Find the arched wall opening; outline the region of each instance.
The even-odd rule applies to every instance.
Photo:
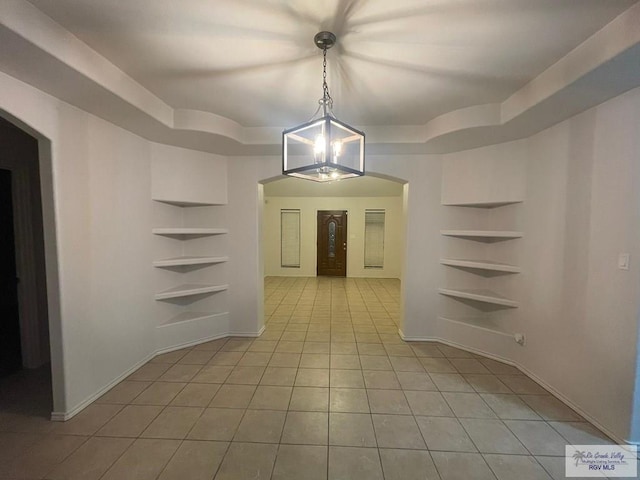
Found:
[[[318,184],[304,180],[290,178],[281,175],[260,180],[258,184],[259,265],[258,280],[261,303],[259,316],[264,323],[265,313],[264,306],[265,277],[316,277],[318,256],[317,239],[317,212],[330,210],[347,211],[347,236],[346,278],[379,279],[399,279],[401,291],[404,287],[403,277],[406,247],[406,227],[409,185],[407,180],[375,172],[368,172],[365,177],[327,184]],[[377,267],[365,267],[364,251],[365,219],[366,212],[384,212],[384,261]],[[299,265],[292,267],[282,266],[281,211],[293,212],[299,223]],[[400,297],[400,313],[398,329],[403,330],[404,292]]]
[[[58,255],[56,245],[56,228],[54,202],[52,151],[51,141],[43,134],[7,111],[0,110],[1,123],[14,127],[22,137],[30,137],[37,146],[33,159],[21,158],[22,152],[0,158],[0,167],[11,171],[13,189],[16,260],[18,283],[18,292],[22,362],[23,367],[29,369],[40,367],[45,368],[50,361],[52,404],[48,406],[53,412],[64,410],[65,400],[62,339],[58,271]]]

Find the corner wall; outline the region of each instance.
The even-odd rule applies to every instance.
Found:
[[[621,440],[638,442],[630,434],[636,366],[638,317],[640,298],[640,89],[636,89],[530,138],[527,176],[529,199],[525,227],[530,233],[527,243],[529,269],[532,274],[521,295],[528,294],[533,302],[544,307],[526,315],[530,341],[522,356],[523,365]],[[619,253],[631,253],[630,270],[621,270],[617,266]]]
[[[45,242],[53,382],[54,419],[62,420],[74,415],[112,385],[153,356],[157,350],[155,328],[158,323],[154,294],[156,290],[153,262],[153,214],[151,188],[152,143],[116,126],[75,108],[11,77],[0,72],[0,108],[26,125],[40,140]],[[208,155],[180,149],[184,157]]]
[[[238,335],[254,336],[262,332],[264,325],[264,301],[263,296],[264,260],[262,252],[262,222],[264,199],[261,181],[281,175],[281,157],[266,156],[264,157],[237,157],[228,163],[229,200],[226,223],[229,227],[230,259],[229,263],[230,279],[229,302],[231,333]]]
[[[522,169],[511,171],[515,184],[524,177],[524,203],[512,207],[514,229],[523,231],[524,237],[515,241],[514,254],[522,268],[522,273],[505,278],[500,285],[501,291],[519,302],[521,306],[497,325],[510,333],[519,332],[525,334],[526,344],[521,348],[512,337],[478,333],[476,329],[463,327],[453,330],[440,329],[438,336],[452,342],[515,362],[619,441],[639,441],[630,432],[635,384],[640,292],[640,89],[635,89],[525,140],[443,156],[444,163],[457,162],[463,157],[491,169],[490,152],[494,158],[509,158]],[[619,253],[631,253],[630,270],[622,270],[617,267]],[[453,213],[445,212],[445,223],[454,220]]]

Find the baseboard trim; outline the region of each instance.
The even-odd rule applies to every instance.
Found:
[[[204,338],[193,341],[187,342],[181,344],[175,345],[158,350],[154,353],[152,358],[161,354],[167,353],[189,347],[198,345],[230,336],[230,335],[225,333],[223,334],[219,334]]]
[[[403,332],[399,330],[399,334],[402,339],[407,342],[416,341],[436,342],[457,348],[501,362],[522,370],[518,364],[507,358],[472,347],[471,347],[439,337],[434,336],[422,337],[417,337],[405,336]]]
[[[525,375],[551,393],[559,400],[577,413],[600,430],[618,444],[626,444],[637,445],[638,443],[628,441],[619,437],[604,426],[591,415],[578,406],[561,393],[541,379],[536,375],[518,363],[506,358],[452,341],[438,337],[421,337],[405,336],[403,332],[399,330],[399,334],[402,339],[406,341],[438,342],[453,347],[513,366],[519,370]]]
[[[246,337],[257,337],[261,336],[264,331],[266,327],[262,325],[262,328],[257,332],[231,332],[224,336]]]
[[[155,357],[162,354],[205,343],[222,338],[233,337],[258,337],[265,331],[265,325],[257,332],[231,332],[219,334],[204,338],[157,350],[143,359],[127,370],[97,392],[87,398],[67,412],[52,412],[50,416],[51,421],[61,422],[66,421],[72,418],[119,383]]]
[[[50,417],[52,421],[65,421],[72,418],[83,410],[88,406],[107,392],[112,388],[141,367],[155,357],[158,353],[154,353],[149,355],[134,365],[97,392],[87,398],[67,412],[52,412]]]
[[[585,411],[580,407],[574,403],[561,393],[541,379],[536,375],[527,369],[519,365],[517,367],[527,376],[550,392],[563,403],[587,420],[613,440],[618,444],[628,444],[628,441],[619,437],[597,421],[594,417]]]
[[[450,346],[513,366],[552,394],[562,402],[595,426],[618,444],[640,445],[639,443],[620,438],[608,429],[599,423],[596,419],[536,375],[518,363],[506,358],[475,348],[435,336],[407,336],[399,328],[398,333],[403,340],[409,342],[415,341],[440,343]],[[209,337],[158,350],[137,363],[104,387],[67,412],[51,412],[51,421],[61,422],[72,418],[119,383],[152,359],[158,355],[219,339],[233,336],[253,338],[258,337],[265,331],[265,325],[257,332],[230,332]]]

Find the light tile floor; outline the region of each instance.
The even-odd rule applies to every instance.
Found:
[[[259,339],[233,338],[218,340],[158,356],[68,422],[55,424],[42,417],[42,404],[31,410],[6,401],[0,413],[0,478],[68,480],[172,480],[267,480],[363,480],[474,479],[523,480],[564,478],[564,446],[568,443],[611,443],[603,434],[515,368],[443,344],[402,342],[396,330],[399,313],[399,280],[308,278],[266,278],[265,283],[266,330]],[[35,390],[46,389],[36,381]]]

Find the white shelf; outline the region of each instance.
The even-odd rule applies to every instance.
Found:
[[[215,317],[220,317],[228,314],[228,312],[184,312],[177,315],[158,325],[158,327],[193,321],[202,320]]]
[[[517,302],[502,296],[492,291],[483,289],[458,289],[440,288],[438,293],[451,297],[472,300],[483,303],[513,308],[517,308],[519,306]]]
[[[212,235],[227,234],[229,229],[221,228],[203,228],[181,227],[170,227],[168,228],[153,228],[152,233],[156,235]]]
[[[520,203],[522,203],[522,200],[514,200],[512,201],[485,202],[473,202],[451,203],[444,203],[441,205],[448,206],[470,207],[473,208],[487,208],[487,209],[500,207]]]
[[[502,263],[483,260],[457,259],[443,259],[439,260],[441,264],[449,266],[483,270],[495,272],[514,273],[520,273],[521,269],[516,266]]]
[[[156,294],[155,297],[156,300],[163,300],[191,296],[195,295],[213,293],[227,290],[228,285],[191,284],[190,284],[183,284]]]
[[[456,237],[471,240],[490,243],[519,238],[523,237],[523,233],[516,231],[498,231],[476,230],[441,230],[441,234],[444,236]]]
[[[166,267],[179,266],[198,265],[222,263],[228,261],[228,257],[224,256],[217,257],[207,256],[200,257],[198,256],[182,256],[178,257],[159,260],[153,262],[153,267]]]
[[[184,207],[190,207],[209,206],[224,205],[222,204],[208,202],[194,201],[190,201],[176,200],[155,198],[152,200],[159,202],[164,203],[175,206]]]

